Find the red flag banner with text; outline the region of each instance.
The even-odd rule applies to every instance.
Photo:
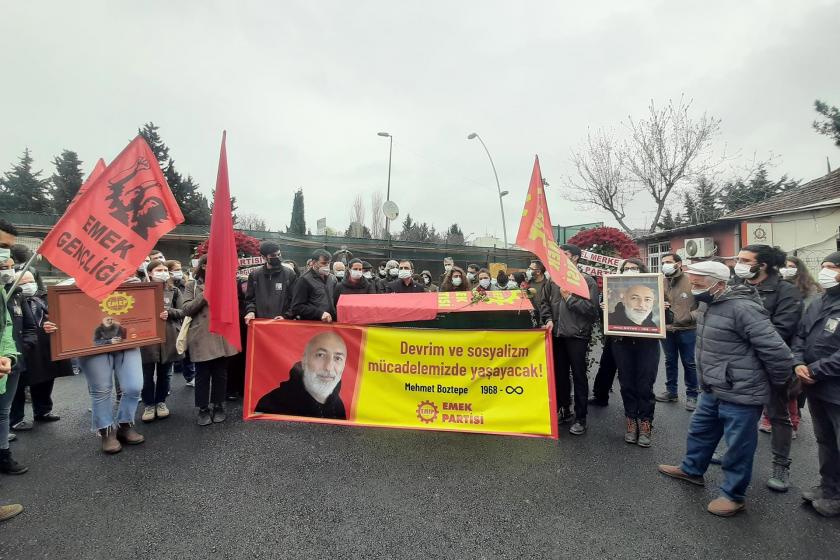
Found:
[[[587,299],[591,296],[585,280],[579,271],[555,242],[547,206],[538,156],[535,161],[531,179],[516,241],[517,245],[535,254],[542,262],[550,274],[551,280],[563,289]]]
[[[138,135],[68,208],[40,246],[39,252],[55,266],[76,279],[76,285],[92,298],[100,301],[115,290],[147,256],[162,236],[184,221],[182,213],[170,190],[154,155],[143,138]]]
[[[91,173],[82,185],[73,198],[65,211],[66,214],[72,207],[84,194],[89,188],[105,171],[107,167],[103,159],[101,157],[95,165]]]

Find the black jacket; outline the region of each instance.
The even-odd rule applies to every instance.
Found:
[[[378,292],[375,285],[373,284],[373,280],[369,280],[363,277],[358,280],[355,284],[350,281],[349,275],[343,279],[343,281],[337,284],[334,294],[334,300],[336,309],[337,309],[340,296],[346,294],[377,294]]]
[[[826,293],[809,306],[801,322],[799,331],[793,342],[793,351],[796,364],[804,364],[808,366],[817,382],[812,385],[803,385],[809,397],[840,405],[840,293]]]
[[[292,318],[291,309],[293,276],[284,265],[270,270],[266,265],[250,273],[248,277],[245,299],[245,313],[254,313],[256,318],[267,318],[272,319],[279,316],[287,318]]]
[[[20,350],[25,357],[27,369],[23,378],[28,385],[33,385],[59,377],[74,375],[70,360],[52,361],[50,347],[50,336],[43,329],[43,323],[48,320],[48,311],[45,297],[33,296],[24,299],[23,312],[23,328],[22,332],[23,346]]]
[[[775,327],[786,344],[790,345],[798,330],[799,322],[802,315],[802,297],[800,292],[792,283],[783,281],[778,274],[774,272],[758,285],[754,285],[744,282],[744,285],[754,288],[757,292]]]
[[[340,381],[323,405],[319,403],[306,391],[303,381],[303,370],[299,361],[291,368],[289,380],[281,383],[279,387],[266,394],[258,401],[255,411],[259,413],[274,414],[345,420],[347,415],[339,394],[341,386]]]
[[[335,277],[330,274],[325,278],[310,268],[299,277],[295,283],[292,301],[292,313],[301,319],[307,320],[320,321],[324,312],[329,313],[334,320],[336,316],[334,292],[337,282]]]
[[[399,278],[388,283],[385,291],[388,293],[424,293],[425,289],[423,285],[416,282],[412,279],[410,284],[406,285],[403,280]]]
[[[539,311],[544,325],[550,320],[554,322],[553,336],[586,339],[591,337],[593,324],[597,321],[600,315],[599,300],[599,292],[596,281],[587,274],[581,273],[587,284],[590,294],[590,298],[586,299],[572,293],[567,301],[562,297],[560,288],[553,281],[547,280],[543,287],[544,292]]]

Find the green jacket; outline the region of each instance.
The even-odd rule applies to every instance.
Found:
[[[4,304],[4,326],[0,343],[0,356],[11,358],[13,365],[19,353],[16,347],[13,337],[13,325],[7,308]],[[7,379],[8,376],[3,376],[0,380],[0,394],[5,394]]]

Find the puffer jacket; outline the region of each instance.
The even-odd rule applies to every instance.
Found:
[[[803,318],[793,344],[795,363],[807,365],[817,382],[812,385],[804,385],[808,397],[840,405],[840,293],[827,293],[810,305]]]
[[[798,330],[803,305],[801,293],[793,284],[783,281],[777,273],[773,272],[760,284],[754,285],[744,282],[743,284],[756,290],[775,327],[786,344],[790,345]]]
[[[236,348],[229,344],[223,336],[209,332],[209,325],[210,321],[209,308],[204,297],[205,284],[192,279],[187,285],[184,297],[183,308],[185,315],[193,318],[188,331],[187,342],[190,359],[194,362],[204,362],[223,357],[229,357],[240,353]]]
[[[737,285],[728,287],[726,291],[709,303],[705,312],[698,316],[695,356],[701,389],[725,401],[745,405],[757,405],[768,404],[771,385],[782,387],[792,379],[794,362],[792,353],[775,328],[755,291],[747,286]]]
[[[163,288],[164,309],[169,312],[165,327],[166,338],[164,343],[141,347],[141,356],[143,364],[152,363],[158,363],[163,364],[181,360],[184,356],[176,351],[176,341],[185,315],[182,309],[183,303],[183,296],[178,288],[168,283]]]
[[[590,294],[590,298],[586,299],[572,293],[567,300],[562,297],[560,287],[552,281],[547,280],[543,287],[544,292],[539,310],[543,325],[550,320],[554,323],[552,336],[561,337],[587,339],[591,338],[593,325],[600,318],[599,297],[599,290],[596,282],[589,274],[581,273],[587,284]]]

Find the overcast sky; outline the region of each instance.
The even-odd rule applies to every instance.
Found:
[[[199,1],[3,2],[0,8],[0,169],[7,170],[28,145],[38,167],[51,174],[50,160],[64,148],[78,151],[88,172],[97,158],[113,159],[146,120],[157,123],[180,172],[192,174],[208,196],[214,184],[222,129],[227,129],[231,187],[242,213],[258,213],[275,229],[288,225],[294,190],[304,188],[307,225],[315,230],[315,219],[325,216],[332,227],[346,229],[354,196],[386,191],[388,140],[376,134],[386,130],[394,135],[391,197],[405,214],[443,229],[457,221],[465,233],[502,235],[496,187],[489,163],[478,141],[465,138],[474,130],[483,137],[495,160],[505,197],[508,237],[514,241],[535,153],[551,186],[548,192],[552,222],[563,225],[611,219],[601,211],[583,211],[565,201],[559,188],[570,171],[569,151],[593,128],[619,125],[628,114],[642,117],[651,98],[662,104],[685,93],[698,114],[704,110],[723,119],[716,149],[751,157],[777,154],[775,172],[806,180],[825,174],[827,155],[840,166],[840,150],[811,129],[816,97],[840,106],[840,79],[836,60],[840,47],[840,2],[827,0],[671,2],[591,2],[574,8],[570,2],[304,1],[298,2]],[[640,195],[629,223],[640,227],[650,220],[650,202]]]

